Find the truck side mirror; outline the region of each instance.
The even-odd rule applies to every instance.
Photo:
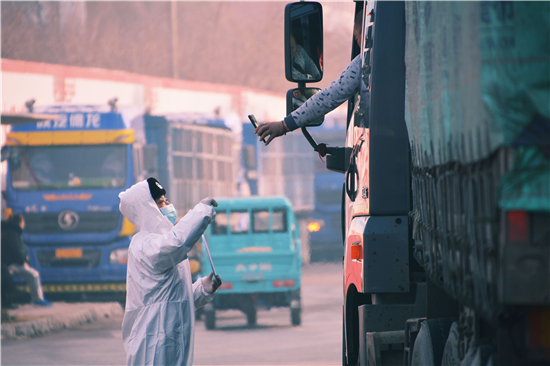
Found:
[[[10,154],[9,155],[9,150],[7,146],[6,145],[1,148],[1,162],[3,162],[8,159]]]
[[[286,96],[286,111],[288,115],[298,108],[310,98],[322,89],[316,88],[302,87],[304,88],[297,88],[288,90]],[[307,124],[310,126],[318,126],[322,124],[324,120],[324,116],[322,116],[313,121]]]
[[[288,81],[301,83],[310,82],[317,82],[322,79],[323,71],[323,38],[322,7],[320,3],[314,2],[296,2],[286,5],[285,10],[285,76]]]
[[[21,153],[20,147],[14,147],[12,146],[11,148],[6,145],[2,147],[1,154],[1,161],[3,162],[7,159],[11,165],[12,172],[18,170],[21,166],[22,159],[21,157],[22,151]]]

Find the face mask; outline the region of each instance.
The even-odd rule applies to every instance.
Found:
[[[160,208],[162,214],[168,218],[172,224],[176,225],[177,213],[173,205],[171,204]]]

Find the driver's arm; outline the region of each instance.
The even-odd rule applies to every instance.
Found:
[[[301,106],[283,120],[290,131],[307,126],[309,121],[313,121],[318,118],[335,109],[359,91],[361,80],[361,59],[358,55],[350,63],[338,79],[334,81],[326,88],[318,92],[309,99]]]

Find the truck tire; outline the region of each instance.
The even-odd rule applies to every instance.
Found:
[[[297,308],[291,308],[291,322],[293,326],[297,326],[301,325],[301,307]]]
[[[342,324],[343,324],[342,331],[342,364],[343,366],[347,366],[346,347],[345,328],[344,323],[345,319],[343,315],[343,319]]]
[[[343,324],[344,342],[343,350],[344,354],[344,361],[343,365],[357,365],[359,362],[359,320],[357,300],[358,294],[356,290],[352,291],[348,291],[348,297],[345,303],[345,308]]]
[[[246,310],[247,324],[249,326],[255,326],[257,323],[257,310],[255,306],[252,306]]]
[[[205,326],[207,330],[211,330],[215,329],[216,325],[216,319],[215,310],[213,309],[205,309],[204,312],[205,322]]]
[[[290,312],[291,318],[291,323],[293,326],[297,326],[301,325],[301,313],[302,309],[301,304],[301,288],[299,288],[291,292]]]
[[[257,323],[257,307],[253,297],[250,295],[245,295],[240,298],[240,302],[239,309],[246,315],[247,321],[247,326],[255,326]]]
[[[440,318],[436,319],[429,319],[423,322],[414,344],[411,363],[411,366],[441,366],[442,364],[443,353],[452,323],[452,319],[446,318]]]
[[[357,366],[359,365],[358,356],[357,357],[357,361],[355,362],[351,361],[348,361],[347,350],[346,335],[346,331],[344,323],[345,321],[345,317],[343,317],[342,336],[342,365],[345,366]]]

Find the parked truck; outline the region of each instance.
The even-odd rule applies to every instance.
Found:
[[[113,99],[110,106],[62,105],[34,108],[32,112],[58,115],[59,119],[25,124],[13,125],[7,136],[7,148],[2,155],[8,160],[5,192],[6,204],[12,214],[24,214],[26,225],[23,236],[30,259],[30,265],[40,272],[44,291],[49,299],[125,301],[127,249],[136,228],[120,214],[118,194],[136,182],[155,175],[166,188],[170,200],[176,207],[181,217],[202,198],[212,195],[232,196],[235,183],[233,168],[233,134],[221,121],[199,116],[157,116],[122,113]],[[201,249],[197,247],[190,255],[194,275],[199,274]]]
[[[327,170],[324,159],[314,155],[315,174],[314,179],[314,209],[305,220],[307,225],[310,262],[341,262],[344,254],[343,246],[334,244],[342,241],[342,222],[341,218],[342,204],[342,190],[343,184],[341,174]],[[346,135],[345,125],[334,124],[328,128],[329,121],[325,121],[321,127],[311,130],[311,135],[318,141],[322,141],[329,146],[340,146]]]
[[[59,115],[59,119],[11,126],[11,132],[7,134],[8,160],[5,192],[7,205],[14,214],[24,214],[26,224],[23,236],[30,259],[30,265],[40,272],[44,291],[50,299],[110,299],[124,301],[125,289],[127,248],[135,228],[118,211],[118,193],[132,185],[140,172],[134,158],[136,149],[133,131],[128,120],[124,119],[114,108],[90,106],[59,106],[34,108],[33,113],[47,113]]]
[[[236,192],[236,178],[239,148],[232,130],[227,127],[221,118],[211,118],[202,114],[177,114],[158,116],[144,114],[143,121],[146,143],[145,150],[152,149],[151,156],[156,156],[154,167],[150,168],[151,174],[156,175],[165,187],[169,195],[170,202],[174,205],[181,218],[203,198],[208,196],[219,197],[233,197]]]
[[[167,196],[178,212],[178,220],[182,217],[202,199],[209,196],[218,197],[233,197],[236,192],[236,171],[238,164],[238,149],[233,132],[227,127],[222,119],[208,117],[202,114],[191,114],[187,113],[157,116],[148,114],[143,115],[143,129],[145,136],[146,144],[144,148],[145,155],[150,155],[153,163],[149,168],[151,175],[157,177],[167,191]],[[200,261],[204,261],[202,244],[199,240],[188,254],[193,280],[209,274],[211,269],[203,266]],[[200,308],[197,313],[197,317],[201,317],[204,309]]]
[[[363,17],[360,46],[352,45],[352,57],[361,57],[361,88],[349,99],[347,136],[344,147],[326,149],[327,168],[343,173],[345,188],[342,217],[345,228],[344,247],[344,288],[342,360],[343,365],[535,365],[550,364],[550,2],[377,2],[357,1],[355,12]],[[323,28],[312,24],[302,11],[306,5],[320,9],[320,4],[301,2],[287,5],[285,12],[286,55],[290,54],[288,37],[292,24],[303,23],[304,39],[319,37]],[[317,143],[304,131],[313,146],[319,150]],[[292,67],[287,56],[286,69]]]

